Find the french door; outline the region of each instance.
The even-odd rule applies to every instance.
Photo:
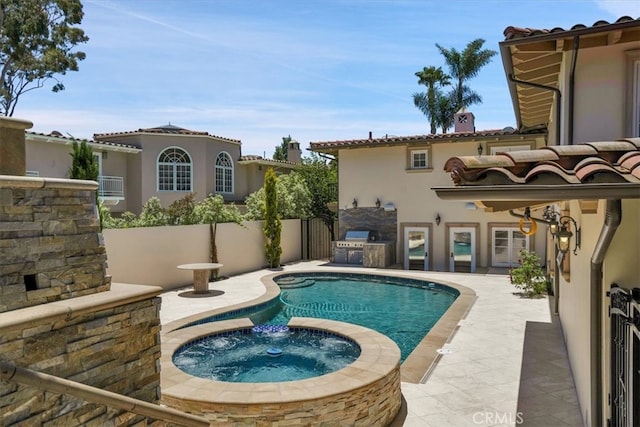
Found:
[[[472,227],[451,227],[449,230],[449,244],[450,256],[449,271],[454,272],[475,272],[476,268],[476,229]]]
[[[521,250],[525,250],[529,251],[529,246],[530,242],[529,237],[524,235],[517,227],[513,228],[509,227],[494,227],[492,230],[492,266],[497,267],[514,267],[518,266],[519,254]]]
[[[425,227],[404,227],[404,269],[411,270],[429,270],[429,255],[428,251],[429,245],[429,229]]]

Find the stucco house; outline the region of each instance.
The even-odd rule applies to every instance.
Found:
[[[296,168],[301,160],[300,144],[293,140],[289,146],[288,161],[277,161],[254,155],[242,155],[240,140],[221,137],[201,131],[192,131],[171,124],[163,126],[132,131],[94,134],[93,139],[86,141],[92,148],[100,168],[99,185],[99,197],[114,213],[128,211],[138,213],[149,198],[157,196],[164,207],[190,193],[196,193],[196,200],[202,199],[211,194],[221,194],[227,202],[243,202],[246,196],[262,187],[267,167],[273,167],[279,173],[287,173]],[[66,177],[71,161],[70,155],[73,138],[54,131],[48,135],[31,132],[26,133],[27,174],[33,176]]]
[[[488,155],[497,152],[535,149],[547,145],[546,129],[523,131],[508,128],[495,130],[475,131],[473,112],[458,112],[455,118],[454,133],[410,136],[386,136],[375,138],[310,143],[310,150],[335,156],[338,160],[339,187],[338,194],[339,240],[343,239],[347,231],[353,229],[367,229],[377,231],[379,240],[395,242],[395,261],[408,269],[473,272],[494,267],[509,267],[517,264],[518,254],[522,248],[545,254],[545,239],[538,236],[528,236],[520,230],[519,219],[506,213],[489,215],[473,203],[461,201],[441,201],[436,194],[424,189],[451,182],[449,176],[444,170],[445,163],[450,156],[479,154],[479,163]]]
[[[444,166],[456,185],[431,185],[442,201],[472,201],[501,211],[514,209],[523,214],[528,207],[531,218],[539,224],[537,234],[547,236],[553,250],[547,253],[548,264],[553,267],[556,307],[561,324],[584,423],[590,426],[634,426],[640,423],[640,258],[640,46],[640,19],[624,17],[612,23],[600,21],[591,26],[577,25],[569,29],[540,30],[508,27],[500,49],[520,130],[544,126],[549,129],[549,146],[526,152],[498,154],[484,157],[462,155],[452,156]]]

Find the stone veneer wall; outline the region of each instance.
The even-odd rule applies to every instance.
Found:
[[[152,298],[97,311],[71,316],[66,314],[10,330],[4,326],[0,341],[0,358],[26,368],[68,379],[149,402],[158,402],[160,376],[159,369],[160,347],[159,298]],[[88,403],[72,397],[48,392],[32,387],[0,382],[0,425],[78,426],[83,425],[107,426],[147,425],[143,417],[92,403]],[[10,313],[0,314],[0,324],[5,323],[2,318],[21,311],[31,311],[37,318],[36,308],[27,308]]]
[[[97,182],[11,176],[0,176],[0,360],[22,367],[68,379],[150,402],[157,402],[160,396],[160,353],[159,288],[146,286],[112,284],[106,273],[106,254],[95,209]],[[125,426],[146,424],[145,417],[8,381],[0,383],[0,425],[38,425],[47,426],[112,425]]]
[[[0,313],[16,309],[109,290],[110,281],[106,274],[106,252],[99,233],[99,222],[95,209],[97,183],[86,181],[60,180],[43,178],[0,176]]]
[[[368,207],[349,209],[343,209],[339,210],[339,236],[337,240],[344,240],[345,235],[347,230],[373,230],[378,232],[380,241],[397,242],[397,211],[386,211],[382,208]]]
[[[221,423],[221,425],[263,426],[315,425],[338,426],[388,426],[399,412],[402,401],[400,383],[400,365],[385,376],[363,387],[344,393],[318,398],[298,401],[266,404],[262,403],[229,404],[206,402],[191,402],[164,397],[162,398],[170,406],[194,414],[203,415],[214,423]],[[307,393],[309,389],[305,389],[302,394]]]

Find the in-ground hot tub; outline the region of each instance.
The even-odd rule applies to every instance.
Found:
[[[400,378],[400,352],[394,341],[379,333],[357,325],[322,319],[292,318],[288,325],[291,328],[341,336],[358,344],[361,353],[354,362],[341,369],[331,373],[301,380],[280,382],[225,382],[195,377],[180,370],[173,362],[174,353],[188,343],[210,336],[249,330],[255,325],[247,318],[209,323],[176,330],[164,335],[162,344],[161,377],[162,401],[169,406],[191,413],[203,415],[212,421],[232,423],[256,424],[298,420],[303,424],[325,423],[375,425],[388,425],[398,413],[401,403]]]

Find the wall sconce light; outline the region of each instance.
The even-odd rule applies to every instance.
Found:
[[[441,218],[439,213],[438,212],[435,218],[436,225],[439,226],[441,222]]]
[[[548,205],[543,212],[543,217],[549,226],[549,231],[557,240],[558,248],[562,254],[566,254],[570,247],[570,241],[574,234],[569,229],[569,225],[572,224],[575,231],[575,243],[573,251],[574,255],[577,255],[577,251],[581,246],[581,229],[573,218],[569,216],[561,216],[551,208]]]
[[[379,198],[377,198],[375,204],[376,208],[380,208],[381,204],[381,202]]]
[[[577,255],[577,249],[579,249],[581,245],[581,229],[573,218],[569,216],[561,216],[558,220],[557,230],[555,234],[558,241],[559,250],[563,253],[565,253],[569,250],[571,238],[574,234],[568,229],[571,222],[575,230],[575,242],[573,251],[574,255]]]
[[[355,208],[357,208],[358,204],[357,200],[358,199],[354,198],[352,203],[352,207]]]
[[[483,152],[483,148],[482,143],[478,143],[477,150],[479,156],[481,156]]]

